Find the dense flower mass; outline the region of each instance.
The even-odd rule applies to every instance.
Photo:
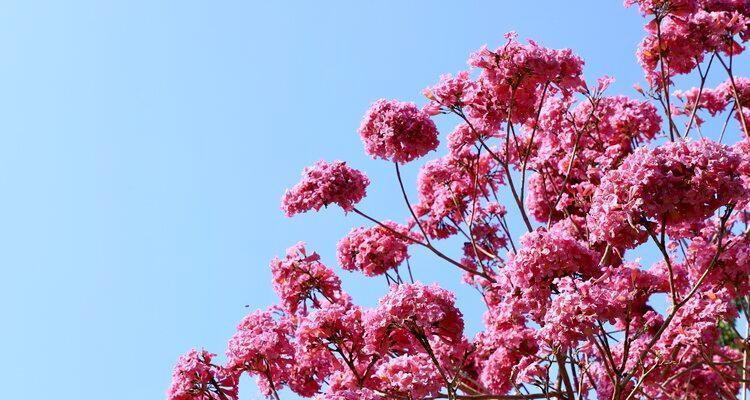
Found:
[[[364,389],[347,389],[319,395],[320,396],[316,396],[316,400],[380,400],[384,398],[378,395],[370,389],[362,388]]]
[[[536,231],[525,234],[520,241],[521,247],[517,253],[511,253],[507,268],[502,269],[499,276],[498,285],[507,295],[506,301],[511,302],[517,312],[529,312],[537,321],[541,321],[549,305],[549,299],[552,293],[554,279],[562,277],[576,275],[590,277],[598,274],[598,258],[596,253],[577,240],[561,225],[556,225],[548,230],[540,228]]]
[[[419,173],[417,180],[417,188],[419,196],[419,202],[415,207],[415,211],[420,218],[428,236],[436,238],[445,238],[458,232],[455,224],[469,217],[472,210],[476,211],[476,199],[482,196],[486,197],[503,182],[503,176],[496,168],[496,162],[489,154],[465,157],[449,155],[430,161],[423,166]]]
[[[568,49],[556,50],[543,47],[533,41],[523,44],[516,40],[516,33],[509,33],[505,44],[493,51],[485,47],[472,54],[469,59],[469,65],[482,70],[476,89],[467,98],[469,116],[476,120],[478,126],[496,128],[509,117],[512,122],[522,122],[533,116],[540,99],[548,92],[557,90],[567,97],[586,88],[582,75],[583,60]]]
[[[335,161],[331,163],[320,161],[312,167],[305,168],[302,175],[302,180],[296,185],[285,193],[282,199],[282,210],[289,216],[313,210],[317,211],[322,207],[332,204],[336,204],[346,211],[351,211],[356,203],[362,200],[366,195],[366,189],[369,184],[369,179],[361,172],[351,168],[341,161]]]
[[[538,399],[579,400],[724,400],[741,397],[749,385],[750,251],[750,79],[735,75],[750,27],[750,0],[625,0],[647,17],[646,36],[636,54],[647,74],[648,89],[635,85],[641,99],[609,94],[614,79],[605,75],[590,86],[583,79],[583,60],[567,49],[549,49],[533,41],[521,43],[512,32],[495,51],[485,46],[469,56],[470,70],[443,76],[423,93],[429,102],[420,109],[413,103],[377,100],[358,129],[368,155],[396,163],[396,201],[403,202],[402,220],[385,220],[357,205],[364,198],[369,179],[343,162],[321,162],[304,170],[303,179],[283,196],[282,208],[288,217],[332,204],[365,219],[369,226],[352,228],[336,245],[336,258],[341,269],[385,282],[376,305],[361,306],[344,289],[339,275],[301,241],[271,261],[272,285],[280,302],[264,311],[252,311],[241,321],[228,343],[224,365],[216,364],[211,353],[192,350],[177,361],[168,400],[237,400],[237,384],[244,375],[255,377],[262,395],[278,400],[285,391],[316,400]],[[419,166],[414,200],[399,165],[427,155],[438,148],[438,133],[431,116],[455,119],[441,154]],[[699,79],[697,86],[683,91],[672,87],[678,75],[690,73]],[[443,280],[460,277],[460,297],[445,288]],[[481,321],[466,321],[457,304],[466,304],[467,318],[483,313]],[[379,211],[391,211],[391,203],[380,205]],[[475,336],[464,336],[465,322]]]
[[[280,299],[285,310],[292,314],[296,313],[299,307],[305,305],[307,301],[317,304],[322,300],[330,302],[334,302],[342,296],[340,279],[333,271],[320,262],[320,256],[314,252],[308,255],[304,243],[299,243],[287,250],[287,254],[284,259],[274,258],[271,262],[271,269],[273,276],[273,287]]]
[[[476,89],[475,84],[471,79],[469,71],[462,71],[454,77],[449,74],[445,74],[440,77],[440,82],[436,85],[425,90],[425,96],[432,101],[439,107],[462,107],[465,96],[469,95]]]
[[[403,163],[411,161],[436,149],[439,143],[437,129],[429,114],[419,109],[415,104],[381,99],[373,104],[364,117],[359,130],[360,135],[365,145],[365,151],[373,157]]]
[[[408,398],[418,399],[437,394],[441,386],[440,376],[435,366],[427,354],[409,355],[405,354],[400,356],[392,358],[386,362],[380,364],[375,373],[376,378],[380,380],[382,386],[385,392],[393,396],[405,396]]]
[[[236,332],[229,341],[227,349],[227,368],[234,371],[247,372],[258,377],[258,385],[266,395],[272,393],[270,388],[273,381],[277,385],[285,380],[293,365],[292,353],[293,348],[287,337],[286,327],[275,320],[271,312],[258,310],[246,316],[239,325]]]
[[[604,178],[594,194],[588,222],[593,240],[605,241],[616,246],[630,247],[645,240],[648,231],[653,229],[653,224],[677,224],[694,222],[710,215],[719,207],[742,199],[745,195],[745,190],[738,170],[742,159],[729,148],[707,139],[689,142],[685,141],[671,142],[652,150],[641,148],[626,159],[618,169],[610,171]]]
[[[696,68],[706,55],[716,52],[728,55],[737,55],[745,49],[741,44],[750,39],[750,4],[743,0],[684,0],[676,1],[654,0],[626,0],[625,5],[637,4],[641,13],[652,19],[646,26],[647,35],[643,40],[638,50],[638,57],[651,83],[669,81],[673,75],[687,73]]]
[[[631,153],[637,144],[645,144],[652,140],[660,129],[661,119],[655,106],[647,102],[635,100],[622,96],[598,98],[571,106],[570,101],[558,98],[551,98],[541,107],[539,120],[525,125],[523,135],[530,143],[526,156],[530,167],[537,171],[529,180],[529,195],[525,201],[530,213],[540,222],[561,220],[570,215],[583,216],[587,214],[592,194],[606,171],[617,167],[627,155]]]
[[[430,286],[417,283],[396,285],[392,287],[390,292],[379,301],[379,306],[366,316],[366,324],[368,345],[376,351],[381,353],[387,351],[390,346],[395,346],[410,349],[415,347],[416,341],[421,341],[419,346],[425,346],[425,340],[433,339],[455,344],[460,343],[463,333],[464,324],[461,312],[455,307],[453,294],[436,286]]]
[[[361,271],[368,276],[380,275],[391,269],[398,267],[408,256],[407,248],[412,241],[408,238],[418,239],[406,227],[390,221],[385,221],[383,226],[378,225],[370,228],[355,228],[337,244],[337,257],[342,268],[352,271],[357,270]]]
[[[214,355],[204,350],[200,351],[193,349],[186,354],[180,357],[173,373],[172,383],[167,393],[167,399],[172,400],[224,400],[237,398],[237,376],[211,363]]]

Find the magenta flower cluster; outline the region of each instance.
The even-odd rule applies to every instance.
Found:
[[[364,116],[359,131],[361,137],[365,145],[365,152],[373,157],[403,163],[419,158],[436,149],[439,143],[437,129],[429,114],[421,110],[413,103],[402,102],[391,100],[380,99],[374,103]]]
[[[410,244],[418,240],[415,234],[409,231],[407,227],[391,221],[384,221],[382,226],[378,225],[370,228],[355,228],[346,236],[340,240],[337,246],[337,259],[343,269],[351,271],[357,270],[368,276],[374,276],[382,274],[401,265],[409,256],[407,251]]]
[[[336,204],[346,211],[351,211],[356,204],[366,196],[366,189],[370,182],[368,178],[361,172],[351,168],[341,161],[336,161],[329,163],[321,160],[313,166],[304,169],[302,181],[287,191],[282,198],[282,209],[288,217],[313,210],[317,211],[331,204]]]
[[[652,150],[641,148],[626,158],[618,168],[609,172],[603,179],[593,196],[590,213],[587,220],[592,240],[601,240],[619,248],[630,248],[646,240],[648,229],[658,229],[657,225],[667,224],[675,226],[697,222],[709,216],[719,207],[742,199],[747,195],[739,171],[741,157],[728,147],[706,139],[701,139],[693,142],[683,141],[669,143]]]
[[[745,50],[741,43],[747,40],[750,33],[750,4],[743,0],[625,0],[626,5],[637,5],[642,14],[651,20],[646,26],[647,35],[643,40],[638,50],[638,58],[650,83],[659,85],[663,82],[670,81],[674,75],[690,73],[711,53],[721,53],[731,57]],[[661,62],[666,66],[662,71]]]

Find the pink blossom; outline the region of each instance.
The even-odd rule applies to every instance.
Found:
[[[487,139],[487,135],[479,133],[479,135],[468,125],[464,123],[457,126],[452,132],[448,134],[447,143],[450,154],[457,158],[466,158],[466,154],[475,154],[477,149],[481,146],[479,139]]]
[[[702,90],[694,87],[686,91],[676,91],[675,96],[683,100],[683,106],[675,109],[675,115],[681,115],[691,116],[695,114],[694,118],[696,125],[701,125],[703,120],[697,111],[704,110],[708,112],[711,117],[715,116],[726,110],[729,106],[736,107],[735,88],[737,97],[741,106],[742,115],[735,111],[734,118],[741,122],[744,116],[746,121],[749,120],[746,116],[750,116],[750,79],[743,77],[735,77],[734,86],[729,78],[715,88],[705,88]]]
[[[601,179],[608,170],[616,168],[633,149],[633,143],[649,143],[660,129],[661,120],[655,107],[649,103],[628,98],[624,96],[601,97],[593,101],[583,101],[571,109],[571,102],[558,98],[551,98],[543,106],[538,124],[527,123],[524,127],[524,137],[534,138],[528,165],[537,171],[529,180],[529,191],[526,203],[531,214],[539,221],[557,221],[569,215],[585,216],[593,194]],[[564,188],[562,192],[557,188]]]
[[[408,245],[412,243],[408,238],[418,238],[404,226],[388,221],[382,223],[400,235],[398,235],[379,225],[369,228],[355,228],[346,236],[340,240],[337,246],[337,257],[342,268],[351,271],[358,270],[369,276],[374,276],[382,274],[389,270],[397,267],[408,258]]]
[[[613,245],[630,248],[646,239],[646,226],[643,219],[657,223],[678,224],[707,217],[719,207],[741,199],[746,195],[739,173],[740,158],[727,147],[707,139],[671,142],[652,150],[641,148],[627,158],[618,169],[611,171],[604,177],[593,198],[588,223],[593,240],[605,241]]]
[[[502,270],[498,284],[505,293],[507,297],[517,299],[516,307],[520,310],[530,311],[538,319],[542,318],[548,304],[552,283],[555,278],[578,274],[588,277],[598,274],[598,258],[596,253],[574,238],[564,230],[562,225],[555,225],[549,230],[542,228],[530,233],[525,234],[520,241],[521,246],[516,253],[511,253],[509,257],[508,266]]]
[[[470,56],[469,64],[482,70],[479,79],[479,83],[472,94],[467,96],[468,112],[471,117],[478,120],[480,126],[498,128],[510,110],[512,122],[522,122],[534,115],[543,92],[550,90],[549,84],[568,97],[572,92],[584,90],[585,84],[582,78],[583,61],[568,49],[556,50],[545,48],[532,41],[523,45],[510,35],[506,44],[493,51],[484,46]]]
[[[368,367],[374,357],[364,351],[364,340],[363,309],[348,302],[339,304],[328,304],[302,318],[296,330],[295,335],[298,340],[296,347],[296,362],[301,365],[308,366],[308,370],[318,371],[325,376],[335,372],[346,373],[351,382],[343,385],[347,387],[360,385],[368,381],[370,371]],[[335,358],[335,354],[346,354],[349,360],[356,369],[356,375]]]
[[[599,332],[599,323],[607,322],[618,328],[633,324],[640,326],[644,324],[643,318],[651,309],[647,303],[650,295],[661,290],[665,281],[654,275],[639,269],[638,265],[631,264],[603,269],[601,276],[589,279],[583,282],[567,277],[556,280],[555,285],[558,291],[544,317],[542,328],[537,333],[539,341],[547,342],[552,347],[570,348],[576,346],[579,341],[591,338],[593,334]]]
[[[649,17],[650,22],[645,26],[648,34],[643,40],[638,50],[638,58],[650,83],[654,86],[661,86],[663,81],[670,82],[673,76],[690,72],[710,53],[719,52],[729,55],[736,55],[745,50],[739,42],[745,42],[750,32],[750,5],[744,1],[704,0],[659,1],[654,0],[627,0],[626,5],[638,4],[641,13]],[[664,72],[660,66],[660,62],[664,63]]]
[[[384,398],[378,395],[370,389],[362,388],[364,389],[348,389],[337,391],[335,391],[319,395],[314,398],[317,400],[380,400]]]
[[[380,364],[375,373],[375,377],[380,381],[379,385],[380,391],[396,396],[405,396],[409,398],[418,399],[436,395],[443,383],[436,367],[428,355],[424,354],[418,354],[416,355],[403,355],[392,358]]]
[[[347,212],[353,210],[354,205],[363,199],[366,195],[366,189],[369,184],[369,180],[363,173],[347,166],[345,162],[339,161],[328,163],[321,160],[313,166],[304,169],[301,181],[285,193],[282,199],[282,209],[288,217],[312,210],[318,211],[322,207],[326,207],[330,204],[337,204]]]
[[[514,386],[515,382],[531,382],[533,377],[542,375],[541,367],[537,360],[536,355],[540,349],[534,336],[534,331],[522,325],[516,325],[511,327],[498,325],[488,321],[488,330],[479,333],[474,340],[475,350],[473,357],[477,367],[480,380],[486,391],[499,394],[508,393]]]
[[[257,310],[247,315],[237,327],[237,331],[229,341],[227,349],[227,368],[234,371],[247,372],[257,377],[258,384],[262,392],[266,395],[270,395],[275,385],[276,390],[280,389],[281,385],[293,368],[293,348],[288,338],[290,328],[284,322],[278,323],[270,311]]]
[[[722,246],[726,248],[715,260],[714,257],[717,253],[717,244],[712,240],[716,235],[716,228],[705,230],[704,235],[692,237],[686,253],[685,267],[690,281],[697,282],[706,270],[710,270],[704,282],[725,289],[735,297],[750,294],[750,250],[750,240],[744,235],[731,235],[723,240]]]
[[[475,270],[486,267],[488,265],[498,265],[503,261],[498,254],[504,249],[508,249],[508,242],[506,234],[504,233],[500,222],[506,213],[506,211],[504,207],[495,202],[490,202],[485,208],[477,207],[474,211],[472,223],[472,228],[469,238],[464,242],[463,247],[464,258],[462,260],[463,264]]]
[[[319,306],[321,300],[328,302],[335,302],[346,296],[341,290],[340,278],[329,268],[320,262],[320,256],[315,252],[308,254],[304,244],[301,242],[288,249],[284,259],[274,258],[271,262],[271,269],[273,276],[273,284],[274,290],[280,298],[285,310],[294,315],[302,305],[304,310],[308,301],[315,307]]]
[[[454,77],[449,74],[445,74],[440,77],[440,82],[436,85],[425,90],[425,94],[428,99],[440,106],[449,108],[454,107],[460,108],[463,104],[463,99],[466,94],[475,89],[475,84],[471,79],[469,71],[461,71]]]
[[[359,129],[360,135],[365,145],[365,151],[374,158],[379,158],[401,163],[406,163],[422,156],[437,148],[439,142],[437,138],[438,132],[428,113],[419,110],[414,103],[400,102],[393,100],[380,99],[373,104],[364,116]]]
[[[501,172],[495,169],[496,163],[492,157],[486,153],[478,158],[461,159],[450,155],[430,161],[423,166],[419,173],[417,181],[420,202],[415,206],[416,212],[422,219],[422,223],[429,237],[444,238],[457,233],[453,223],[460,221],[467,217],[473,205],[472,200],[483,195],[489,195],[492,188],[496,188],[505,181]]]
[[[451,343],[460,343],[464,327],[462,313],[455,307],[453,294],[435,285],[427,286],[420,283],[410,284],[393,285],[389,293],[380,299],[377,308],[368,313],[365,319],[366,333],[366,339],[369,347],[376,351],[383,351],[392,346],[404,346],[408,348],[414,348],[419,340],[424,339],[436,338]]]
[[[204,350],[200,351],[193,349],[186,354],[180,357],[173,371],[172,383],[167,393],[167,400],[214,400],[237,399],[237,386],[238,382],[237,375],[213,364],[212,360],[215,355]]]

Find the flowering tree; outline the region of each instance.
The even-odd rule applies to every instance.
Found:
[[[583,79],[583,61],[570,50],[551,50],[531,41],[523,44],[511,33],[496,50],[483,47],[469,57],[470,70],[444,76],[424,93],[429,103],[422,109],[411,103],[378,99],[365,115],[359,130],[367,155],[392,163],[411,219],[401,222],[382,220],[357,207],[370,183],[366,175],[341,161],[321,162],[304,170],[302,180],[283,195],[282,208],[288,217],[334,205],[364,218],[367,225],[354,229],[336,245],[341,268],[387,279],[391,288],[374,309],[361,308],[342,288],[339,277],[301,242],[271,262],[274,288],[281,302],[276,306],[247,315],[229,342],[224,365],[215,364],[209,352],[193,350],[179,359],[168,394],[170,400],[228,400],[237,398],[240,375],[254,375],[263,394],[277,400],[283,387],[305,397],[334,400],[373,399],[710,399],[747,398],[749,342],[746,331],[750,290],[750,79],[733,75],[734,60],[750,37],[750,0],[629,0],[649,21],[638,54],[649,88],[636,87],[641,99],[604,94],[612,79],[604,76],[592,87]],[[407,263],[410,247],[424,247],[448,267],[459,268],[485,301],[484,329],[471,339],[464,335],[464,319],[449,290],[415,281]],[[440,113],[454,117],[458,124],[447,137],[447,153],[424,164],[418,176],[418,200],[408,198],[399,167],[438,149],[438,131],[432,119]],[[640,265],[635,256],[646,246],[655,246],[662,259],[653,265]],[[700,85],[685,91],[675,90],[674,77],[695,74]],[[510,214],[519,216],[527,232],[514,240],[507,223]],[[463,248],[445,253],[438,242],[449,237],[463,237]],[[706,118],[717,118],[721,131],[702,132]],[[654,295],[666,298],[666,312],[652,309]],[[713,89],[705,84],[710,73],[726,80]],[[510,204],[500,204],[505,190]]]

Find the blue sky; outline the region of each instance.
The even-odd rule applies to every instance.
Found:
[[[422,102],[421,91],[444,73],[463,69],[469,53],[484,44],[496,47],[510,29],[550,47],[571,47],[586,60],[586,76],[590,82],[606,73],[618,79],[610,92],[632,94],[631,85],[643,78],[633,54],[642,35],[642,22],[635,9],[624,9],[620,1],[450,2],[429,1],[345,2],[156,1],[5,1],[0,14],[0,263],[3,273],[0,301],[4,324],[0,334],[7,360],[0,365],[4,382],[3,399],[162,399],[176,357],[193,346],[221,354],[238,321],[250,308],[262,308],[274,302],[267,261],[301,239],[335,267],[335,242],[362,220],[335,209],[287,220],[279,210],[279,199],[285,188],[297,182],[301,168],[319,159],[343,159],[367,172],[373,182],[362,208],[381,218],[406,218],[391,165],[365,157],[356,130],[367,105],[381,97]],[[459,274],[436,259],[416,251],[413,261],[415,275],[424,282],[438,281],[457,291],[472,333],[480,326],[481,306],[475,294],[458,282]],[[342,272],[345,288],[362,304],[373,305],[386,283]],[[253,383],[242,386],[243,399],[258,398]],[[421,161],[404,170],[411,182]],[[455,121],[440,119],[445,134]]]

